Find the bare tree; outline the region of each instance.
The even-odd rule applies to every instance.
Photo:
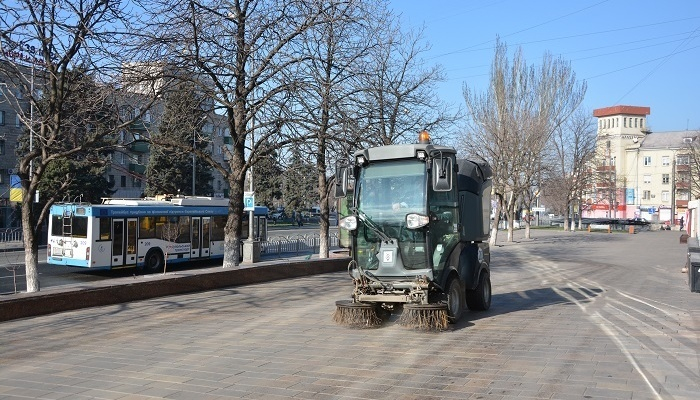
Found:
[[[186,221],[181,216],[175,220],[169,219],[162,225],[161,238],[170,243],[165,246],[165,249],[163,271],[164,276],[166,273],[169,254],[174,253],[173,244],[171,243],[176,243],[178,239],[184,231],[189,232],[189,227],[186,226],[189,224],[189,217]]]
[[[330,177],[329,160],[337,160],[347,155],[343,150],[355,144],[354,137],[346,131],[348,115],[357,112],[354,100],[359,91],[357,77],[364,72],[358,69],[373,45],[373,35],[372,28],[386,11],[375,2],[362,0],[329,0],[329,5],[320,17],[321,24],[317,25],[304,35],[304,47],[309,59],[301,65],[301,73],[306,78],[301,85],[295,100],[299,105],[302,113],[297,125],[303,130],[310,132],[307,152],[315,160],[320,211],[320,235],[319,258],[327,258],[329,254],[329,220],[330,211],[329,198],[334,182]]]
[[[223,166],[203,151],[195,150],[196,155],[218,170],[228,182],[230,189],[230,213],[225,230],[224,268],[238,265],[242,224],[243,198],[247,174],[257,162],[279,148],[298,140],[289,126],[293,120],[292,97],[300,84],[290,72],[308,57],[301,44],[300,36],[319,23],[325,4],[314,0],[291,0],[283,2],[271,0],[232,0],[228,1],[208,0],[202,1],[162,1],[159,7],[152,6],[154,25],[148,30],[155,33],[153,37],[144,37],[151,54],[167,54],[166,62],[177,67],[174,78],[193,81],[201,93],[209,99],[212,109],[225,116],[233,143],[224,149],[226,162]],[[155,143],[177,147],[177,143]]]
[[[547,180],[548,199],[558,203],[561,209],[565,210],[564,229],[569,231],[569,215],[579,214],[579,229],[581,225],[581,203],[584,190],[592,184],[594,175],[590,174],[589,167],[595,155],[596,147],[596,128],[590,112],[580,107],[564,124],[556,128],[552,138],[551,146],[554,153],[553,159],[554,163]]]
[[[427,65],[422,57],[431,47],[424,39],[422,30],[403,31],[394,16],[389,14],[377,21],[372,30],[374,44],[367,57],[364,58],[360,75],[362,90],[357,98],[357,110],[364,138],[371,145],[386,145],[415,141],[420,130],[427,130],[431,132],[433,140],[437,142],[444,141],[460,116],[460,110],[454,111],[452,106],[439,99],[435,90],[437,83],[445,80],[445,75],[440,65]]]
[[[700,198],[700,131],[696,131],[695,136],[690,142],[686,144],[688,155],[688,159],[690,172],[689,177],[689,183],[690,187],[689,200]]]
[[[24,238],[27,292],[39,291],[39,280],[37,270],[38,244],[37,234],[54,199],[48,199],[42,209],[36,210],[31,206],[41,179],[48,164],[55,160],[74,157],[87,158],[109,145],[103,140],[120,129],[116,124],[107,129],[91,129],[90,121],[70,117],[75,110],[68,107],[78,107],[78,115],[103,116],[109,118],[117,116],[115,90],[104,82],[108,80],[107,69],[111,62],[106,46],[113,44],[115,26],[122,25],[125,19],[122,2],[106,0],[39,2],[28,0],[19,0],[0,4],[0,52],[16,56],[1,63],[2,73],[8,77],[7,85],[17,88],[30,103],[29,110],[23,109],[18,101],[14,102],[21,122],[30,133],[30,146],[27,152],[20,154],[17,171],[22,187],[22,225]],[[81,73],[74,73],[79,68]]]
[[[508,221],[508,242],[513,240],[513,222],[516,218],[517,205],[522,203],[522,196],[536,186],[539,175],[537,170],[549,139],[556,128],[562,124],[581,102],[587,85],[578,83],[569,64],[546,53],[540,67],[528,66],[520,49],[515,53],[512,62],[508,59],[506,45],[498,41],[491,70],[490,86],[485,94],[477,94],[465,84],[464,92],[469,118],[462,142],[462,150],[468,154],[482,157],[491,164],[494,172],[494,196],[497,204],[490,242],[495,243],[501,211],[505,211]]]

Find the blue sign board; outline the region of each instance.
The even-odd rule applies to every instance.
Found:
[[[254,196],[254,192],[244,192],[244,211],[254,211],[255,208],[254,203],[255,205]]]

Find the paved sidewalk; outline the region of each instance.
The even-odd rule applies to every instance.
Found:
[[[468,313],[447,332],[431,333],[410,330],[397,325],[394,317],[379,329],[357,330],[335,325],[331,320],[335,301],[349,297],[352,286],[346,273],[339,272],[120,304],[0,323],[0,399],[50,398],[55,399],[371,399],[696,399],[700,390],[700,293],[691,293],[680,269],[685,261],[685,247],[678,241],[678,232],[608,233],[533,231],[533,239],[524,239],[518,230],[513,244],[500,240],[492,250],[493,305],[487,313]]]

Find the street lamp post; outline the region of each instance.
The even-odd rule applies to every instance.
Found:
[[[196,146],[196,125],[193,129],[193,142],[192,163],[192,196],[195,196],[195,192],[196,172],[196,152],[195,154]]]

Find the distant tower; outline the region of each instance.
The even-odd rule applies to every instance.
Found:
[[[597,170],[595,202],[598,216],[601,216],[601,211],[605,211],[604,217],[621,217],[629,215],[633,212],[632,208],[638,195],[635,184],[630,180],[630,171],[636,171],[638,152],[629,151],[639,148],[645,136],[649,133],[646,118],[650,113],[650,107],[620,105],[593,110],[593,115],[598,118],[597,129],[596,158]]]

